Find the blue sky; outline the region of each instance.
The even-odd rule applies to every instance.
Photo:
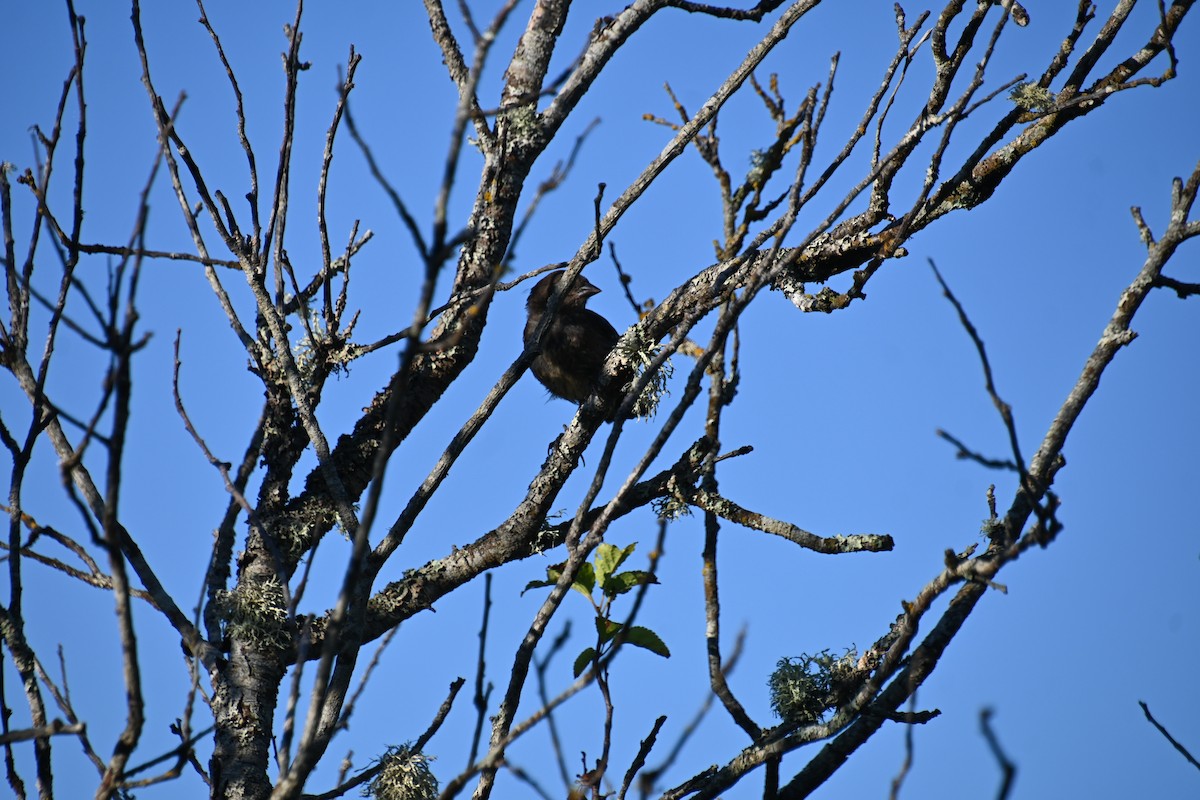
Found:
[[[893,553],[830,558],[727,524],[722,531],[721,572],[725,643],[745,624],[748,644],[730,685],[760,725],[772,724],[765,681],[779,657],[869,645],[942,564],[941,552],[978,542],[990,482],[1006,507],[1013,481],[955,457],[933,431],[943,427],[989,455],[1006,456],[1006,436],[986,394],[976,354],[925,262],[934,258],[985,340],[1000,393],[1013,407],[1025,454],[1032,454],[1145,254],[1128,209],[1138,204],[1156,234],[1165,226],[1172,176],[1189,174],[1200,155],[1200,24],[1189,18],[1177,39],[1180,78],[1160,88],[1123,93],[1027,158],[989,203],[924,230],[867,285],[868,300],[835,315],[802,315],[779,294],[761,296],[741,324],[742,384],[723,425],[724,449],[753,444],[754,454],[721,465],[721,492],[742,505],[822,534],[888,532],[897,540]],[[915,762],[904,797],[991,797],[1000,777],[977,727],[980,708],[994,707],[996,733],[1019,770],[1015,797],[1193,795],[1200,777],[1142,718],[1139,699],[1194,752],[1200,751],[1194,667],[1200,654],[1200,525],[1196,522],[1200,316],[1191,302],[1156,291],[1133,325],[1140,337],[1118,357],[1070,438],[1057,484],[1065,530],[1049,549],[1030,553],[1000,574],[1009,594],[989,593],[918,696],[918,708],[940,708],[942,717],[915,730]],[[221,482],[185,433],[171,403],[171,339],[182,328],[182,392],[193,420],[219,458],[238,459],[262,395],[199,270],[182,262],[152,262],[142,279],[142,329],[154,335],[135,365],[134,429],[126,460],[122,517],[185,610],[198,599],[211,535],[226,504]],[[312,4],[304,11],[304,58],[287,248],[298,269],[317,263],[315,186],[338,73],[352,43],[363,57],[352,102],[359,128],[427,231],[456,97],[418,4]],[[760,28],[670,13],[647,25],[619,56],[534,171],[540,181],[590,121],[599,116],[569,183],[544,204],[516,254],[520,271],[571,257],[590,230],[597,182],[614,198],[670,136],[641,115],[673,116],[663,82],[694,112],[761,34]],[[671,525],[659,577],[639,620],[664,637],[673,658],[626,651],[612,672],[617,709],[613,775],[621,775],[658,714],[668,714],[654,766],[707,691],[700,567],[703,521],[698,515]],[[382,578],[386,581],[472,540],[508,516],[573,410],[524,376],[465,454]],[[124,242],[157,145],[125,5],[79,1],[88,22],[86,241]],[[483,586],[478,581],[404,624],[352,720],[307,789],[332,787],[339,758],[353,749],[355,766],[424,730],[455,676],[473,677]],[[34,645],[49,666],[61,641],[75,704],[103,756],[125,721],[112,607],[108,596],[26,562],[26,605]],[[230,90],[193,5],[148,3],[142,12],[157,89],[168,101],[187,91],[180,129],[202,166],[236,206],[247,187]],[[767,63],[793,107],[842,51],[834,98],[819,145],[826,159],[840,148],[892,54],[896,33],[890,3],[826,3],[800,24]],[[678,159],[611,236],[639,299],[656,298],[712,261],[721,208],[710,170],[691,152]],[[368,342],[408,324],[421,265],[389,203],[346,136],[333,163],[329,215],[333,242],[344,242],[355,219],[376,236],[356,259],[350,299],[363,310],[355,339]],[[51,2],[6,4],[8,40],[0,55],[0,161],[32,165],[30,125],[48,127],[72,56],[65,9]],[[497,297],[478,357],[389,464],[382,521],[397,513],[467,415],[520,351],[525,289]],[[262,175],[271,175],[281,135],[283,25],[295,15],[291,3],[213,3],[207,9],[241,80]],[[167,749],[187,679],[174,632],[148,608],[136,617],[146,664],[149,725],[135,764]],[[497,570],[487,661],[498,690],[541,595],[521,592],[559,553]],[[985,91],[1025,71],[1037,73],[1071,24],[1072,8],[1033,9],[1032,26],[1006,32]],[[825,797],[883,796],[903,757],[903,728],[888,725],[822,789]],[[397,361],[390,350],[366,358],[328,389],[319,417],[331,439],[348,429]],[[92,409],[104,366],[80,339],[62,335],[48,391],[82,416]],[[736,176],[773,131],[757,100],[743,92],[721,117],[722,158]],[[666,787],[733,756],[747,743],[723,712],[714,710],[685,750]],[[25,508],[47,526],[79,532],[48,447],[38,452]],[[465,693],[429,749],[443,783],[465,765],[473,712]],[[601,707],[594,689],[579,696],[560,715],[573,774],[580,749],[598,755]],[[190,248],[176,203],[161,178],[154,193],[148,244],[165,250]],[[328,606],[347,547],[332,536],[321,547],[306,611]],[[96,780],[72,741],[55,741],[60,796],[91,794]],[[604,292],[591,303],[621,330],[635,319],[604,259],[587,270]],[[551,693],[570,682],[570,662],[591,628],[585,603],[571,595],[564,605],[577,633],[551,674]],[[511,758],[559,796],[540,729],[511,750]],[[914,116],[929,73],[927,48],[909,74],[890,122],[893,135]],[[607,485],[610,494],[658,429],[655,422],[629,425]],[[618,522],[607,541],[650,548],[656,525],[649,512]],[[469,210],[480,161],[468,147],[452,204],[452,227]],[[1141,3],[1114,50],[1128,54],[1154,25],[1157,9]],[[577,7],[559,54],[564,67],[592,26],[595,9]],[[0,382],[0,411],[9,427],[26,425],[26,407],[12,381]],[[492,107],[516,27],[497,44],[481,102]],[[1001,99],[963,127],[958,155],[1007,108]],[[1181,248],[1167,274],[1197,282],[1195,243]],[[664,456],[664,464],[701,433],[701,414],[693,411]],[[557,501],[569,516],[590,480],[591,468],[579,471]],[[138,796],[202,796],[200,782],[191,778]],[[60,156],[56,202],[65,207],[70,159]],[[56,286],[55,260],[42,248],[41,287]],[[15,186],[19,236],[28,229],[28,198]],[[15,673],[5,664],[8,702],[22,714]],[[782,773],[790,777],[816,750],[789,754]],[[752,777],[725,796],[758,797],[761,783]],[[104,262],[94,260],[86,280],[102,288]],[[527,788],[505,781],[496,796],[526,796]],[[15,747],[29,781],[29,745]],[[916,163],[896,207],[924,169]],[[519,717],[534,709],[531,685]],[[828,211],[818,203],[804,230]]]

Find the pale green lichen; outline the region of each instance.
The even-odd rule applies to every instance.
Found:
[[[669,356],[652,375],[635,402],[633,408],[633,414],[640,418],[648,418],[654,415],[660,402],[668,394],[666,385],[675,372]],[[644,340],[636,335],[630,344],[622,348],[622,352],[635,366],[635,382],[650,368],[662,345]]]
[[[315,374],[330,340],[323,316],[315,310],[309,312],[309,325],[305,328],[306,333],[292,348],[294,362],[305,381],[310,382]]]
[[[376,762],[382,767],[373,780],[362,789],[362,796],[385,800],[430,800],[438,796],[438,782],[428,766],[433,757],[412,751],[409,744],[390,747]]]
[[[652,509],[660,521],[673,521],[692,514],[692,510],[690,506],[679,498],[673,495],[662,496],[651,501]]]
[[[322,367],[333,373],[349,372],[349,363],[354,359],[351,347],[347,345],[353,324],[339,335],[330,335],[324,315],[319,310],[311,310],[309,314],[309,322],[305,329],[305,334],[292,348],[293,359],[301,376],[310,385]]]
[[[746,180],[749,185],[756,189],[760,187],[764,182],[768,168],[770,164],[768,153],[760,149],[755,149],[751,151],[749,159],[750,163],[750,168],[747,174]]]
[[[526,139],[540,133],[541,118],[532,105],[522,105],[508,110],[505,115],[509,124],[510,134],[520,139]]]
[[[786,722],[803,725],[819,722],[825,713],[836,705],[839,698],[852,680],[857,670],[858,653],[853,647],[840,657],[835,657],[827,650],[812,654],[781,658],[769,679],[770,701],[774,713]]]
[[[1012,88],[1009,94],[1009,99],[1017,106],[1027,111],[1036,112],[1045,112],[1050,110],[1054,107],[1055,97],[1049,90],[1034,83],[1021,83]]]
[[[266,580],[240,583],[233,591],[220,591],[214,599],[227,634],[231,639],[246,642],[258,648],[284,649],[290,645],[291,637],[286,627],[287,611],[283,587],[275,575]]]
[[[1004,527],[1003,520],[993,517],[982,520],[980,531],[989,540],[993,540],[1003,533]]]

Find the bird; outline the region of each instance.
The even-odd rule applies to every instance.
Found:
[[[570,289],[566,291],[556,312],[540,341],[540,350],[530,365],[535,377],[552,395],[580,405],[598,388],[604,361],[619,339],[617,331],[604,317],[586,307],[587,300],[602,291],[579,274]],[[526,304],[528,315],[523,337],[526,348],[531,344],[550,298],[566,271],[558,270],[543,277],[532,289]],[[624,393],[620,382],[612,382],[607,388],[605,421],[613,422]]]

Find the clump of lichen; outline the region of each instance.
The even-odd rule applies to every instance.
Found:
[[[1003,520],[995,517],[990,517],[982,521],[980,531],[989,540],[994,540],[1001,537],[1005,530],[1005,528]]]
[[[302,378],[310,384],[320,376],[319,370],[324,369],[333,373],[349,372],[349,364],[353,359],[348,343],[353,323],[342,333],[335,335],[329,331],[324,314],[316,309],[310,311],[304,334],[292,348],[293,359]]]
[[[667,384],[673,373],[673,365],[668,357],[656,370],[634,403],[633,415],[640,418],[648,418],[654,414],[660,402],[667,394]],[[623,349],[623,353],[628,357],[635,367],[634,384],[651,365],[662,346],[656,343],[644,341],[639,337],[628,347]]]
[[[826,712],[838,704],[855,675],[858,656],[856,649],[851,648],[841,657],[834,656],[827,650],[812,654],[781,658],[768,681],[772,711],[785,722],[804,725],[820,721]]]
[[[659,520],[668,521],[673,521],[692,514],[691,507],[680,498],[674,495],[666,495],[650,501],[652,508]]]
[[[376,762],[382,767],[373,780],[363,788],[362,795],[380,800],[430,800],[438,796],[438,783],[429,766],[433,758],[418,751],[411,750],[409,744],[390,747]]]
[[[265,581],[240,583],[234,591],[220,591],[214,599],[220,617],[224,623],[226,634],[232,639],[243,641],[260,648],[284,649],[290,645],[291,638],[286,626],[287,620],[287,609],[282,584],[273,576]]]
[[[307,381],[311,381],[322,359],[322,351],[327,345],[330,339],[323,316],[318,311],[311,311],[309,315],[309,323],[305,334],[292,348],[294,361],[303,378]]]
[[[1021,83],[1012,88],[1009,94],[1010,100],[1019,107],[1025,110],[1035,112],[1044,112],[1052,109],[1056,98],[1049,90],[1034,83]]]
[[[753,149],[749,155],[750,166],[746,178],[746,182],[756,189],[762,186],[769,174],[769,170],[772,166],[772,160],[769,152],[759,149]]]

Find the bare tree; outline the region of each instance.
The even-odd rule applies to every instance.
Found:
[[[348,721],[386,643],[404,641],[400,625],[501,566],[546,553],[526,594],[541,600],[531,617],[485,601],[482,641],[499,611],[521,618],[521,643],[487,686],[483,640],[474,677],[477,741],[457,744],[470,763],[456,768],[443,742],[440,796],[489,797],[502,771],[548,797],[540,782],[560,779],[581,796],[627,795],[711,798],[753,781],[765,797],[807,797],[889,721],[912,727],[935,716],[910,704],[981,598],[996,589],[1004,566],[1053,542],[1062,530],[1054,487],[1066,439],[1115,355],[1134,338],[1130,322],[1156,287],[1190,298],[1200,287],[1164,272],[1177,248],[1200,231],[1192,216],[1200,170],[1173,184],[1169,217],[1135,220],[1147,251],[1087,362],[1039,443],[1022,442],[969,311],[936,274],[976,350],[1009,444],[1001,457],[945,433],[961,456],[1016,475],[1012,491],[989,492],[985,539],[913,576],[899,616],[882,618],[868,647],[784,658],[769,682],[778,725],[756,717],[726,679],[736,655],[722,650],[718,543],[730,524],[781,537],[799,548],[830,555],[892,550],[890,534],[820,535],[746,507],[721,492],[718,465],[748,453],[722,444],[722,419],[738,405],[740,319],[756,301],[778,290],[800,311],[837,315],[862,305],[869,283],[903,259],[914,235],[988,202],[1004,181],[1061,131],[1115,110],[1123,92],[1155,88],[1176,77],[1175,36],[1193,2],[1160,3],[1155,24],[1133,31],[1133,2],[1117,2],[1106,18],[1082,1],[1055,51],[1025,54],[1026,74],[990,75],[995,50],[1031,20],[1016,0],[948,4],[935,14],[894,8],[895,47],[849,134],[828,130],[841,47],[854,48],[854,30],[830,48],[828,72],[796,101],[761,65],[786,37],[797,33],[819,0],[764,0],[748,10],[680,0],[640,0],[596,19],[581,40],[568,25],[569,2],[537,0],[519,22],[515,0],[488,12],[426,0],[429,28],[458,97],[452,118],[420,124],[449,126],[449,143],[428,221],[378,155],[383,143],[350,114],[361,55],[351,46],[327,126],[314,207],[292,191],[301,86],[306,76],[303,3],[285,28],[282,144],[276,159],[250,145],[255,108],[244,102],[236,55],[199,0],[196,4],[215,56],[203,75],[224,75],[237,107],[232,130],[188,118],[185,99],[164,96],[137,0],[131,6],[132,35],[159,147],[128,238],[85,236],[89,76],[87,25],[66,2],[75,55],[51,126],[36,128],[37,163],[0,171],[6,295],[2,361],[25,405],[4,407],[0,436],[9,454],[8,594],[0,613],[5,652],[22,687],[24,710],[2,689],[7,782],[19,796],[53,796],[55,736],[73,736],[96,771],[96,797],[115,797],[161,781],[203,782],[213,798],[336,798],[365,786],[379,797],[432,797],[440,791],[424,753],[466,681],[457,679],[433,719],[404,719],[407,745],[379,741],[370,767],[345,762],[332,787],[310,780]],[[551,296],[546,321],[455,430],[431,413],[477,357],[489,327],[494,302],[532,277],[559,268],[569,283],[594,261],[622,262],[605,244],[659,176],[687,153],[715,176],[723,217],[712,263],[673,263],[664,299],[644,304],[621,272],[639,318],[607,356],[599,389],[583,403],[498,524],[420,564],[404,553],[451,471],[464,454],[535,357],[564,292]],[[130,522],[130,508],[154,502],[132,476],[127,444],[137,432],[133,369],[149,338],[140,323],[146,273],[167,267],[201,270],[264,398],[237,460],[225,460],[180,389],[186,342],[175,336],[174,406],[194,445],[162,461],[205,457],[228,494],[207,520],[173,519],[178,529],[215,528],[207,563],[191,567],[204,592],[198,603],[170,587],[148,549],[153,533]],[[729,76],[697,107],[670,93],[666,145],[628,185],[596,187],[587,236],[557,262],[520,273],[514,252],[523,235],[535,236],[538,206],[568,179],[591,128],[579,111],[608,66],[659,17],[685,12],[760,36]],[[702,517],[705,642],[711,696],[744,734],[743,741],[679,764],[653,730],[621,728],[609,685],[630,645],[666,656],[662,634],[636,622],[645,603],[676,585],[652,589],[669,522],[692,509]],[[112,742],[96,741],[68,690],[32,644],[24,603],[30,581],[73,580],[104,589],[115,604],[127,721]],[[329,224],[332,206],[356,201],[330,191],[335,155],[364,163],[390,198],[411,250],[397,259],[421,265],[402,295],[351,300],[351,268],[374,234],[356,221],[347,232]],[[139,646],[138,627],[165,622],[181,641],[190,687],[181,703],[172,751],[146,753],[147,671],[165,660]],[[545,669],[564,646],[551,627],[572,587],[589,597],[595,624],[564,688]],[[580,768],[558,739],[564,703],[594,685],[604,708],[595,751]],[[393,512],[384,497],[386,476],[424,426],[445,449],[419,485]],[[725,153],[716,126],[737,93],[757,98],[772,126],[753,153]],[[353,422],[321,413],[334,377],[361,388],[360,364],[387,360],[388,377]],[[58,395],[47,381],[69,338],[104,374],[92,397]],[[630,569],[636,549],[605,540],[617,520],[645,508],[657,514],[660,538],[642,569]],[[190,241],[163,251],[147,239],[151,198],[167,185]],[[240,143],[246,162],[240,185],[223,184],[201,154],[214,129]],[[26,484],[37,471],[58,472],[72,514],[28,502]],[[507,759],[514,742],[541,725],[553,741],[533,775]],[[614,454],[635,416],[647,417],[651,432],[628,471],[615,472]],[[290,231],[316,221],[317,250],[298,256]],[[611,760],[612,742],[644,737],[631,764]],[[460,214],[453,199],[479,159],[470,206]],[[511,29],[517,40],[499,81],[496,46]],[[35,775],[22,775],[13,752],[32,747]],[[780,759],[803,748],[809,757],[789,775]],[[547,151],[566,142],[568,155],[548,171]],[[358,326],[392,330],[372,340],[357,337]],[[332,590],[313,570],[337,574]],[[742,176],[728,165],[750,157]]]

